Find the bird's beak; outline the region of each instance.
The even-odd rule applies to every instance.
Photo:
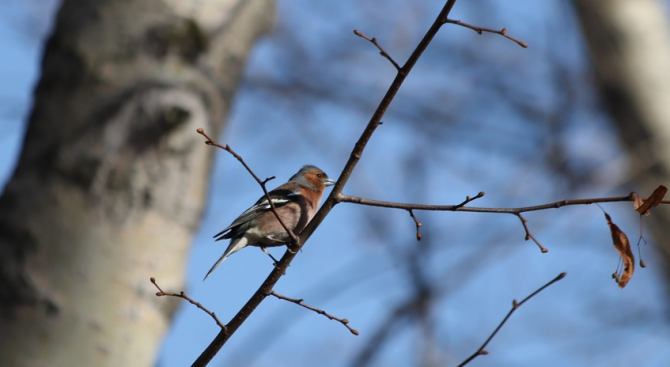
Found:
[[[325,186],[331,186],[335,185],[336,181],[331,179],[326,179],[324,182]]]

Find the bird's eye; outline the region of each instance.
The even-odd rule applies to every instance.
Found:
[[[323,178],[323,174],[319,173],[317,173],[317,177],[319,178]]]

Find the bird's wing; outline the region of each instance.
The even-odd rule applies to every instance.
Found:
[[[218,240],[230,238],[232,233],[224,234],[226,232],[251,221],[257,218],[263,214],[271,210],[271,206],[265,196],[263,196],[251,207],[249,208],[240,215],[227,227],[214,236],[212,236]],[[299,194],[291,190],[283,189],[280,187],[269,192],[270,197],[276,209],[293,201],[295,201]]]

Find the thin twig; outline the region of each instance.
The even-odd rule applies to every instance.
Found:
[[[525,239],[527,241],[531,238],[534,242],[540,249],[542,253],[546,253],[549,251],[544,247],[540,244],[540,243],[532,234],[529,229],[527,224],[527,220],[519,213],[515,214],[519,219],[521,222],[526,234]]]
[[[417,241],[421,241],[422,237],[420,230],[420,227],[422,227],[422,223],[419,221],[414,213],[413,209],[408,209],[408,211],[412,219],[414,220],[416,228],[416,235]],[[466,196],[466,199],[461,203],[455,206],[456,208],[460,208],[473,201],[484,196],[484,192],[479,192],[477,195],[471,198],[470,196]]]
[[[163,291],[156,281],[154,277],[151,277],[150,280],[153,285],[159,290],[156,294],[157,297],[166,296],[181,298],[185,300],[199,308],[212,317],[218,326],[221,327],[222,331],[226,332],[226,325],[221,322],[213,311],[211,311],[204,307],[202,304],[187,296],[185,292],[175,293],[167,292]]]
[[[422,236],[420,232],[420,227],[422,227],[422,223],[418,221],[412,209],[408,209],[409,213],[412,219],[414,220],[416,228],[416,235],[417,241],[420,241],[422,238]]]
[[[305,303],[303,299],[298,299],[292,298],[279,294],[273,290],[268,294],[275,296],[276,298],[284,300],[298,305],[322,315],[326,317],[331,320],[334,320],[339,322],[347,328],[351,333],[355,335],[359,335],[358,331],[349,326],[349,320],[344,318],[339,318],[328,313],[323,310],[316,308]]]
[[[293,244],[297,244],[298,240],[297,236],[286,225],[280,217],[266,187],[267,182],[275,178],[274,175],[262,181],[260,179],[246,163],[242,157],[232,150],[228,144],[222,145],[215,141],[205,132],[203,128],[198,128],[196,131],[207,139],[205,142],[208,145],[214,146],[227,151],[237,159],[253,177],[261,187],[270,206],[273,213],[280,224],[288,234]]]
[[[462,203],[455,205],[456,210],[457,209],[463,207],[469,203],[477,199],[481,198],[486,194],[482,191],[480,191],[477,195],[471,198],[470,196],[466,196],[466,198]]]
[[[480,35],[485,32],[487,33],[491,33],[500,35],[516,43],[520,46],[524,48],[528,47],[527,43],[526,43],[508,35],[506,27],[500,30],[480,27],[472,25],[462,22],[459,20],[452,20],[448,19],[444,22],[458,25],[467,28],[471,29],[475,31]]]
[[[364,34],[358,30],[353,30],[354,34],[360,37],[365,39],[375,45],[379,50],[381,55],[386,58],[389,62],[391,62],[398,72],[399,70],[400,72],[400,67],[395,61],[380,45],[375,37],[369,37]]]
[[[566,276],[566,272],[562,272],[556,277],[535,291],[525,298],[520,302],[513,300],[513,304],[511,309],[508,313],[478,350],[474,353],[458,366],[459,367],[464,366],[480,355],[484,355],[488,354],[485,348],[507,321],[516,310],[527,301],[542,291],[556,282],[562,279]]]

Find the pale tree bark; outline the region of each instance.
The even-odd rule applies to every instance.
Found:
[[[44,55],[41,79],[36,89],[26,137],[16,170],[0,199],[0,353],[3,366],[152,366],[158,346],[178,302],[157,298],[148,277],[154,276],[168,289],[183,289],[185,264],[192,235],[202,215],[213,149],[208,149],[195,131],[199,126],[214,134],[220,132],[254,40],[270,29],[274,10],[272,1],[214,0],[190,1],[164,0],[104,0],[100,1],[64,0]]]
[[[629,155],[630,180],[621,184],[641,190],[640,194],[649,195],[658,184],[670,185],[670,16],[662,2],[657,0],[574,0],[575,8],[582,27],[596,75],[596,80],[604,102],[620,135],[622,143]],[[666,240],[667,229],[670,225],[670,209],[664,205],[653,210],[652,215],[644,221],[653,242],[665,255],[666,260],[670,262],[670,241]]]

